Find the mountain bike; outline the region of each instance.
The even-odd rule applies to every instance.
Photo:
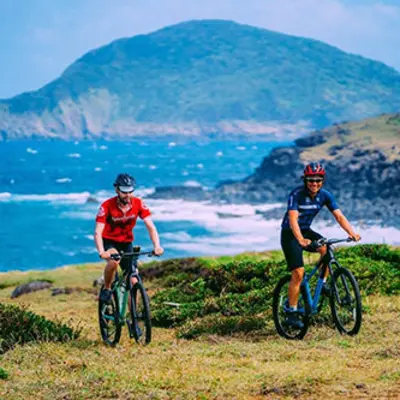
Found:
[[[110,255],[114,260],[118,261],[124,258],[130,258],[129,267],[124,270],[120,276],[117,272],[111,288],[112,293],[109,301],[105,302],[99,300],[98,307],[98,312],[100,331],[103,342],[113,347],[120,342],[122,327],[126,324],[128,328],[130,338],[134,338],[137,343],[145,345],[151,342],[151,319],[149,299],[137,268],[138,260],[140,256],[146,255],[150,257],[156,255],[152,252],[140,252],[140,246],[134,246],[132,252],[118,253]],[[136,278],[137,282],[132,285],[132,278]]]
[[[327,251],[311,272],[305,275],[301,284],[297,312],[303,327],[294,327],[286,321],[288,309],[288,288],[291,276],[287,275],[278,282],[273,295],[273,317],[276,329],[281,336],[288,339],[303,339],[309,327],[311,317],[319,313],[323,306],[325,299],[329,299],[330,306],[334,324],[340,333],[352,336],[359,332],[362,320],[362,310],[361,297],[357,281],[351,272],[339,264],[334,255],[333,244],[353,241],[349,239],[329,239],[323,238],[313,242],[309,245],[316,249],[322,246],[327,245]],[[329,281],[324,283],[323,277],[328,267],[329,271]],[[312,278],[317,275],[317,271],[321,271],[317,280]],[[314,294],[311,293],[310,287],[314,287]]]

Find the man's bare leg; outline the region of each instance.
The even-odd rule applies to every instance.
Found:
[[[117,261],[112,260],[108,260],[104,272],[104,288],[110,290],[111,288],[112,283],[119,264]]]
[[[324,257],[327,252],[327,247],[326,245],[321,247],[317,250],[319,254],[320,252],[320,258],[319,263],[323,257]],[[323,277],[325,281],[329,275],[329,270],[327,267],[326,269]],[[320,268],[320,272],[323,267],[323,264]]]
[[[300,290],[301,283],[304,276],[304,268],[303,266],[293,270],[292,273],[291,280],[289,284],[288,294],[289,300],[289,306],[292,308],[297,308],[298,301]]]

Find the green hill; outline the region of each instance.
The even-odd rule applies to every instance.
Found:
[[[59,78],[38,90],[0,101],[0,136],[4,139],[30,136],[67,138],[164,133],[194,134],[223,132],[228,133],[276,133],[283,130],[293,130],[311,126],[319,128],[343,119],[358,119],[400,109],[400,73],[382,63],[344,52],[319,41],[286,35],[254,27],[221,20],[188,21],[147,34],[121,39],[87,53],[67,68]]]

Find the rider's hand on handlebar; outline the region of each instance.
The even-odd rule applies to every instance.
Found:
[[[310,245],[312,241],[309,239],[303,239],[299,241],[300,246],[304,248]]]
[[[119,254],[117,250],[113,248],[111,249],[110,249],[101,253],[100,256],[102,259],[106,259],[106,260],[110,259],[112,254]]]
[[[349,235],[349,238],[352,240],[357,242],[361,240],[361,236],[359,234],[355,233],[351,234],[353,235]]]
[[[154,247],[153,253],[157,256],[161,256],[163,254],[164,250],[161,246],[157,247]]]

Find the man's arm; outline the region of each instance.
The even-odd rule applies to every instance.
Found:
[[[362,238],[359,234],[355,233],[351,226],[349,222],[340,209],[337,209],[332,212],[336,220],[342,228],[353,240],[358,241]]]
[[[100,222],[96,222],[95,228],[94,239],[95,243],[98,253],[101,258],[106,259],[110,258],[110,254],[109,252],[104,250],[102,235],[105,225],[105,224]]]
[[[288,213],[290,227],[293,233],[293,234],[298,241],[301,246],[304,247],[308,246],[311,242],[311,240],[307,239],[304,238],[301,232],[301,230],[299,226],[298,221],[299,212],[295,210],[289,210]]]
[[[147,229],[149,233],[149,235],[154,247],[154,252],[157,256],[162,255],[164,251],[160,244],[160,241],[158,233],[156,228],[150,216],[143,219],[144,222]]]

